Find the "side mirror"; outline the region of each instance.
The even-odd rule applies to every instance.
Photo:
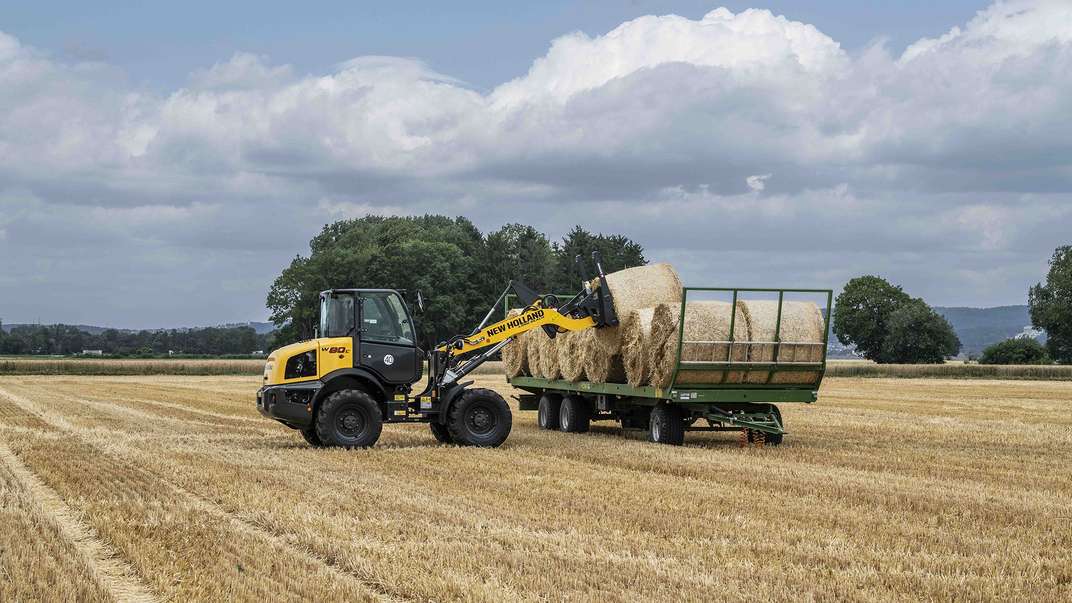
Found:
[[[416,302],[418,311],[422,313],[425,311],[423,296],[419,289],[416,294]]]
[[[319,329],[318,325],[315,321],[312,325],[313,340],[314,339],[318,339],[319,337]]]

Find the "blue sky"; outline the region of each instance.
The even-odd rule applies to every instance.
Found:
[[[1072,212],[1072,2],[1061,0],[911,2],[617,2],[316,4],[281,3],[5,3],[0,9],[0,316],[7,322],[45,321],[137,327],[200,325],[265,319],[264,294],[276,275],[326,222],[371,214],[464,214],[486,232],[523,219],[557,240],[574,225],[638,239],[652,261],[671,261],[691,285],[838,287],[854,275],[879,273],[938,306],[1024,304],[1027,288],[1042,278],[1054,247],[1068,243]]]
[[[764,8],[816,26],[849,49],[859,48],[879,37],[889,38],[891,48],[900,49],[919,38],[941,35],[954,24],[963,23],[988,3],[976,0],[822,1],[727,2],[677,1],[413,2],[354,2],[338,1],[307,3],[268,1],[205,2],[199,0],[179,3],[59,2],[11,2],[0,8],[0,23],[5,31],[18,36],[23,42],[69,58],[103,60],[123,68],[134,81],[167,90],[183,84],[190,72],[230,57],[237,49],[286,61],[301,72],[322,72],[343,61],[361,55],[385,55],[421,58],[435,69],[483,89],[525,73],[534,58],[543,54],[553,38],[577,30],[596,36],[643,14],[677,14],[695,19],[722,5],[736,12],[749,8]]]

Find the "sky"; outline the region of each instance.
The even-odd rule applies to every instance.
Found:
[[[1042,279],[1054,247],[1072,243],[1072,4],[1065,0],[955,1],[636,2],[450,3],[282,3],[6,3],[0,10],[0,318],[6,322],[65,322],[133,328],[192,326],[266,319],[265,298],[270,283],[326,222],[370,214],[464,214],[486,232],[515,221],[532,224],[556,240],[577,223],[596,232],[624,233],[644,245],[649,260],[673,262],[688,285],[840,288],[853,275],[880,274],[935,305],[985,306],[1024,303],[1028,286]]]

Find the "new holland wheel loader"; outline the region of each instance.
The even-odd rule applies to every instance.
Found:
[[[510,435],[512,416],[506,401],[493,390],[467,387],[473,382],[459,381],[515,338],[530,330],[541,327],[549,338],[560,332],[618,325],[618,320],[598,252],[592,252],[598,283],[592,287],[586,279],[583,290],[564,304],[553,296],[540,296],[523,284],[512,280],[477,328],[469,335],[452,337],[426,353],[419,348],[408,306],[396,289],[330,289],[320,293],[320,320],[316,338],[282,347],[269,355],[256,401],[259,412],[296,430],[313,446],[370,447],[377,442],[384,422],[425,422],[439,442],[496,448]],[[520,314],[488,325],[493,313],[511,290],[525,307]],[[413,385],[421,380],[425,359],[429,368],[424,388],[415,394]],[[423,301],[419,292],[416,305],[422,309]]]

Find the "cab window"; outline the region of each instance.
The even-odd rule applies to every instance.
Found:
[[[321,301],[320,328],[320,334],[324,337],[343,337],[354,333],[354,326],[355,312],[353,295],[343,294],[338,294],[323,297]]]
[[[390,292],[367,292],[362,294],[361,319],[362,339],[366,341],[409,345],[413,345],[414,339],[413,331],[409,316],[404,304],[396,293]]]

